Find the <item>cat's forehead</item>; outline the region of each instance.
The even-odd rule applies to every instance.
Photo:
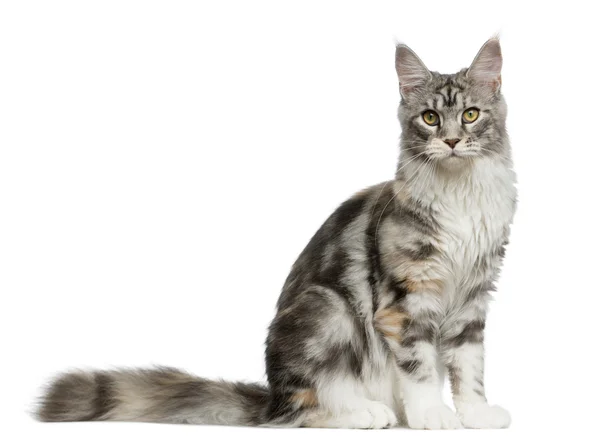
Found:
[[[437,109],[446,108],[464,107],[467,100],[470,95],[469,86],[466,77],[466,70],[463,70],[455,74],[441,74],[436,72],[432,72],[432,77],[430,81],[424,98],[429,106]]]
[[[486,94],[484,90],[478,88],[470,82],[467,76],[467,68],[453,74],[441,74],[431,70],[431,76],[422,89],[407,97],[401,99],[401,111],[404,115],[419,114],[428,109],[432,109],[442,113],[459,111],[470,107],[488,105],[493,106],[496,100],[493,96]]]

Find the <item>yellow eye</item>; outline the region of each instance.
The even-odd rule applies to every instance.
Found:
[[[439,122],[439,117],[437,113],[431,110],[426,110],[422,115],[422,117],[424,121],[427,125],[434,126],[438,124]]]
[[[465,110],[462,117],[463,118],[463,122],[468,123],[472,123],[478,119],[479,115],[479,110],[475,108],[470,108],[466,110]]]

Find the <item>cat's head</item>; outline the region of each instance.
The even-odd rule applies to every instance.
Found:
[[[498,38],[492,38],[485,43],[468,69],[464,69],[455,74],[448,75],[430,71],[413,51],[405,45],[398,45],[396,49],[396,68],[399,80],[401,97],[399,114],[402,130],[402,140],[401,145],[404,160],[413,158],[429,161],[451,168],[472,164],[472,160],[493,156],[501,158],[508,156],[505,130],[506,108],[501,92],[501,78],[502,56]]]

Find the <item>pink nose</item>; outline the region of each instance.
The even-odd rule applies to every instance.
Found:
[[[447,139],[443,141],[454,150],[455,145],[460,142],[460,139]]]

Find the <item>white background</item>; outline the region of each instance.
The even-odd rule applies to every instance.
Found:
[[[1,2],[0,17],[0,273],[2,370],[0,402],[3,443],[88,444],[125,443],[195,444],[237,440],[279,443],[388,441],[392,443],[514,443],[569,438],[579,444],[598,440],[597,370],[599,293],[598,280],[598,94],[598,40],[596,12],[574,1],[560,7],[551,4],[484,2],[339,2],[27,1]],[[519,179],[520,205],[487,334],[487,384],[489,399],[510,409],[514,424],[506,431],[431,432],[402,430],[376,431],[288,430],[134,424],[40,424],[27,415],[41,387],[53,373],[72,367],[174,365],[204,376],[253,381],[264,379],[263,344],[279,290],[294,259],[329,213],[355,191],[394,176],[399,130],[395,115],[399,95],[393,60],[395,39],[408,43],[434,71],[453,72],[468,65],[485,39],[500,31],[505,61],[502,84],[509,106],[509,127]]]

